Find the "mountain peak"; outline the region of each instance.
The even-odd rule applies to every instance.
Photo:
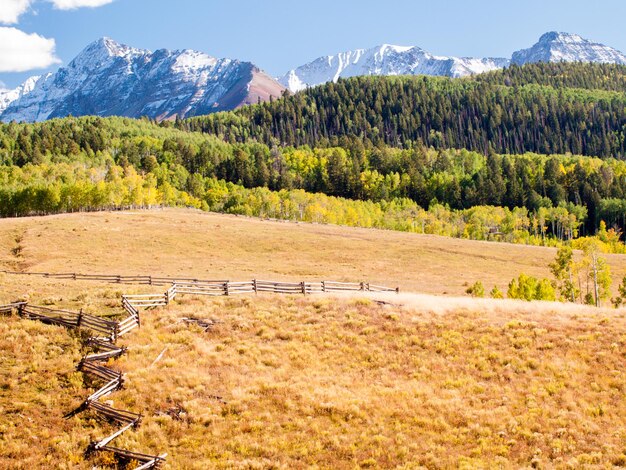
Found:
[[[538,42],[530,48],[514,52],[512,58],[512,63],[519,65],[534,62],[573,62],[575,61],[626,64],[626,56],[617,50],[599,43],[594,42],[572,33],[551,31],[544,34],[539,38]]]
[[[29,78],[23,83],[14,89],[0,89],[0,114],[14,101],[29,93],[33,90],[41,76],[34,76]],[[48,77],[51,74],[45,74],[44,79]]]
[[[111,59],[120,58],[125,58],[130,59],[137,56],[145,54],[150,52],[144,50],[136,49],[120,43],[108,37],[102,37],[89,44],[70,62],[70,66],[82,66],[93,69],[94,65],[100,66],[104,63],[108,63]]]
[[[96,47],[106,50],[109,54],[113,56],[122,55],[126,50],[131,49],[130,47],[122,44],[106,36],[101,38],[91,43]]]
[[[391,51],[399,53],[405,52],[413,48],[415,46],[403,46],[388,44],[382,44],[376,49],[379,49],[381,53],[388,52],[386,51]]]
[[[556,41],[567,42],[581,42],[585,41],[580,35],[563,32],[551,31],[545,33],[540,37],[538,42],[541,43],[552,42]]]

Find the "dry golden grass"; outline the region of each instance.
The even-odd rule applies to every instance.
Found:
[[[553,322],[550,315],[525,313],[525,321],[512,320],[513,311],[484,315],[479,309],[433,314],[414,309],[383,307],[364,299],[250,297],[205,301],[186,298],[174,307],[147,316],[147,323],[131,341],[135,348],[119,365],[129,371],[130,387],[119,395],[125,403],[146,408],[154,416],[178,403],[188,414],[179,422],[164,415],[148,422],[137,434],[122,438],[128,447],[151,444],[154,450],[170,448],[174,468],[344,468],[367,467],[401,468],[471,466],[572,465],[621,463],[626,435],[626,374],[622,368],[626,343],[624,312],[608,317],[589,309],[583,314]],[[176,321],[183,315],[218,319],[224,322],[208,333]],[[151,364],[163,349],[167,349],[161,361]],[[213,396],[221,396],[227,403],[219,403]]]
[[[83,452],[89,441],[86,431],[63,419],[63,413],[79,403],[84,396],[85,391],[81,374],[74,371],[80,356],[80,342],[76,336],[61,328],[50,327],[37,322],[27,321],[14,317],[2,317],[0,323],[0,468],[6,469],[63,468],[73,468],[79,462],[83,461]],[[84,423],[85,430],[89,424]]]
[[[372,282],[396,285],[407,291],[459,295],[464,293],[466,286],[480,279],[489,291],[494,284],[505,292],[509,281],[522,273],[549,278],[548,264],[554,259],[555,249],[498,243],[471,241],[398,232],[322,225],[284,223],[194,211],[172,209],[156,211],[74,214],[34,218],[0,220],[0,267],[19,267],[33,271],[171,275],[238,280],[267,277],[288,280],[368,280]],[[621,279],[626,273],[626,255],[608,256],[615,279]],[[16,258],[11,251],[21,245],[20,257]],[[17,236],[22,238],[19,244],[14,241]]]
[[[626,310],[603,310],[569,305],[403,294],[396,295],[283,297],[267,295],[206,299],[183,296],[166,308],[142,313],[142,326],[119,342],[129,347],[128,354],[110,364],[126,373],[126,388],[107,397],[113,406],[144,413],[143,425],[113,441],[116,446],[149,453],[167,452],[169,468],[472,468],[514,468],[536,466],[544,468],[602,468],[626,464],[626,353]],[[163,274],[245,279],[257,276],[290,279],[365,279],[433,293],[461,293],[463,279],[503,284],[520,271],[545,276],[553,250],[498,244],[488,244],[389,232],[267,222],[184,211],[72,215],[36,219],[0,220],[0,266],[34,270]],[[104,436],[114,428],[87,413],[63,421],[62,415],[84,400],[93,385],[74,369],[83,352],[77,333],[8,316],[0,321],[0,468],[90,468],[107,463],[107,456],[85,459],[83,453],[90,439]],[[66,281],[0,274],[0,304],[21,298],[35,303],[114,316],[118,311],[120,293],[162,292],[165,288]],[[220,321],[209,331],[179,321],[187,316]],[[622,257],[610,257],[615,271],[624,270]],[[379,298],[395,305],[377,305]]]
[[[144,413],[143,426],[118,438],[116,446],[150,452],[168,452],[170,468],[386,468],[515,467],[537,465],[544,467],[601,467],[626,463],[624,444],[626,437],[626,374],[623,369],[626,328],[625,311],[582,309],[571,315],[541,309],[516,312],[515,308],[436,310],[378,305],[368,298],[281,297],[261,295],[211,300],[185,297],[166,308],[143,313],[142,327],[123,339],[129,353],[111,364],[127,373],[126,388],[106,398],[115,406]],[[0,400],[3,413],[0,466],[29,468],[43,461],[53,467],[86,468],[102,460],[82,461],[82,453],[90,437],[105,436],[110,427],[83,414],[64,422],[60,416],[89,393],[73,369],[79,357],[77,340],[62,329],[11,318],[4,322],[0,351],[10,359]],[[179,321],[191,316],[221,321],[209,331]],[[185,410],[177,419],[168,414],[177,409]]]

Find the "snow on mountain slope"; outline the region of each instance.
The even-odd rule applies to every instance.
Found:
[[[292,70],[278,80],[293,92],[330,81],[335,81],[340,77],[344,78],[363,75],[440,75],[454,77],[459,77],[493,70],[508,66],[509,60],[502,58],[488,58],[482,59],[435,56],[418,47],[384,45],[368,49],[360,49],[345,52],[332,56],[321,57],[312,62]]]
[[[554,32],[548,32],[541,36],[538,42],[530,48],[517,51],[512,54],[512,63],[519,65],[537,62],[573,62],[577,61],[584,62],[612,63],[626,65],[626,56],[616,49],[585,39],[578,35],[574,34]]]
[[[32,91],[36,83],[40,76],[34,76],[29,78],[23,83],[19,86],[14,89],[10,90],[4,90],[0,89],[0,114],[13,102]]]
[[[538,42],[530,48],[514,52],[511,60],[502,58],[464,58],[436,56],[418,47],[407,47],[384,45],[369,49],[358,49],[320,58],[292,70],[279,79],[280,83],[294,92],[313,86],[343,78],[361,75],[416,75],[420,74],[459,77],[491,71],[505,67],[512,63],[521,65],[526,63],[539,62],[575,61],[626,64],[626,56],[613,48],[588,40],[574,34],[550,32],[541,36]]]
[[[76,58],[53,74],[39,79],[31,92],[11,102],[0,116],[2,121],[37,121],[70,115],[117,115],[133,117],[146,116],[162,120],[232,109],[257,99],[266,100],[271,96],[279,97],[284,89],[279,83],[267,76],[251,63],[228,59],[218,59],[199,52],[188,50],[178,51],[158,50],[154,52],[134,48],[120,44],[108,38],[102,38],[87,46]]]

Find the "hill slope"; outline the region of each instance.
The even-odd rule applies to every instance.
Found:
[[[563,64],[525,65],[522,72],[526,78],[516,83],[507,82],[506,77],[515,72],[501,71],[469,79],[454,79],[430,77],[357,77],[326,84],[261,106],[247,107],[236,112],[234,119],[229,113],[191,119],[182,123],[183,127],[222,135],[228,139],[246,140],[252,137],[269,143],[275,139],[289,145],[314,145],[327,142],[336,143],[343,137],[358,139],[370,145],[386,144],[394,146],[406,146],[416,141],[438,148],[462,148],[488,153],[492,152],[517,154],[526,152],[551,153],[570,153],[607,157],[625,158],[626,150],[623,122],[626,117],[626,97],[625,93],[606,91],[624,83],[626,67],[591,64],[570,64],[567,69],[575,78],[552,81],[541,76],[563,69]],[[541,74],[525,73],[526,67],[531,70],[542,70]],[[611,75],[604,77],[597,70],[609,70]]]
[[[399,285],[401,290],[437,294],[463,294],[468,284],[480,280],[490,289],[493,284],[505,291],[509,281],[522,272],[539,277],[550,277],[548,266],[556,254],[556,249],[491,242],[481,242],[382,230],[350,228],[330,225],[289,223],[187,210],[168,210],[57,215],[43,218],[0,219],[0,240],[4,249],[0,254],[0,269],[23,269],[35,272],[70,272],[169,275],[238,280],[246,280],[264,276],[287,280],[366,280],[384,285],[391,283]],[[626,273],[625,255],[607,255],[614,279],[621,279]],[[12,251],[19,235],[20,255],[17,259]]]
[[[111,366],[126,373],[125,387],[107,398],[116,407],[143,413],[141,426],[122,435],[115,443],[124,449],[167,452],[170,468],[319,467],[345,469],[359,467],[486,467],[559,466],[607,466],[624,464],[623,437],[626,427],[623,393],[626,383],[621,367],[626,329],[623,312],[574,306],[501,301],[461,302],[440,297],[419,297],[420,302],[404,306],[406,295],[382,298],[393,305],[380,305],[368,298],[352,298],[251,295],[225,298],[179,297],[167,307],[142,312],[142,326],[119,342],[129,350]],[[0,267],[20,265],[25,269],[180,273],[251,278],[256,275],[294,279],[311,276],[353,279],[363,276],[430,290],[456,285],[481,265],[497,283],[552,256],[552,250],[492,244],[493,252],[486,256],[483,244],[378,231],[271,222],[182,211],[82,214],[0,221]],[[94,388],[75,367],[82,353],[77,337],[60,328],[8,316],[0,324],[1,381],[0,406],[0,466],[22,469],[44,466],[86,469],[113,464],[105,455],[90,457],[83,452],[91,437],[103,435],[109,425],[83,413],[66,420],[61,418]],[[20,297],[35,303],[98,314],[115,314],[121,293],[156,292],[155,288],[0,274],[0,304]],[[218,320],[207,332],[182,320],[191,317]],[[613,267],[624,270],[623,257],[613,257]]]

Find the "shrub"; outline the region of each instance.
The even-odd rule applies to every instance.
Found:
[[[495,299],[501,299],[503,298],[503,294],[499,289],[497,286],[494,286],[490,292],[490,296]]]
[[[621,283],[618,288],[618,295],[614,298],[610,299],[615,308],[619,308],[624,302],[626,299],[626,276],[624,276]]]
[[[507,295],[509,298],[516,299],[521,299],[529,301],[534,300],[541,300],[552,301],[556,300],[556,293],[553,284],[547,279],[540,279],[521,273],[518,279],[513,279],[509,284]]]
[[[484,289],[482,282],[478,281],[471,286],[467,289],[466,288],[466,293],[472,296],[473,297],[484,297],[485,294]]]

